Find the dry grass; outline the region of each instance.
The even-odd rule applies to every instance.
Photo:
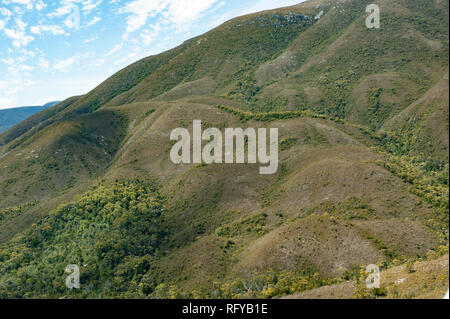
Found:
[[[380,286],[386,288],[388,292],[384,298],[395,299],[408,299],[412,298],[419,299],[442,299],[449,287],[449,256],[447,255],[434,260],[417,262],[412,265],[412,270],[406,269],[405,265],[395,267],[381,272],[380,277],[381,281]],[[291,299],[351,299],[359,285],[354,282],[346,282],[338,285],[323,287],[309,291],[285,297]]]

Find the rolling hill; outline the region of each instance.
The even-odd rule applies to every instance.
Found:
[[[1,133],[21,122],[32,115],[42,111],[59,103],[60,102],[51,102],[42,106],[38,106],[20,107],[8,109],[0,110],[0,133]]]
[[[383,287],[378,291],[349,290],[347,286],[360,281],[368,264],[376,264],[390,277],[412,264],[420,269],[437,269],[435,275],[421,270],[407,283],[417,288],[415,297],[434,296],[448,285],[448,273],[431,265],[448,258],[449,91],[448,86],[448,1],[379,0],[383,23],[380,29],[367,29],[365,7],[373,1],[359,0],[310,0],[295,6],[238,17],[167,52],[141,60],[120,71],[84,96],[73,97],[35,115],[0,135],[0,296],[8,298],[60,297],[81,298],[121,297],[126,298],[264,298],[313,295],[320,289],[345,297],[407,297],[402,286],[395,290],[391,281],[382,281]],[[201,119],[205,127],[280,128],[280,168],[275,175],[258,175],[258,166],[250,164],[173,164],[170,159],[170,131],[181,126],[191,129],[193,120]],[[65,287],[65,267],[70,263],[80,265],[82,289],[70,291]],[[426,291],[421,288],[425,280],[434,286]]]

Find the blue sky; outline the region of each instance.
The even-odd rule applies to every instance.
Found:
[[[234,17],[257,11],[296,4],[303,0],[98,0],[70,0],[54,1],[32,0],[0,0],[0,109],[4,108],[31,105],[41,105],[48,102],[86,93],[117,71],[137,60],[173,48],[188,39],[201,34]]]

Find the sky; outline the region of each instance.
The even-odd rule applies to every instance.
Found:
[[[141,58],[160,53],[177,46],[186,40],[204,33],[230,19],[244,14],[296,4],[303,0],[64,0],[60,1],[26,0],[0,0],[0,109],[22,106],[42,105],[51,101],[63,100],[71,96],[85,94],[116,72]]]

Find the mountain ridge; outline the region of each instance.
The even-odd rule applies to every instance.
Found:
[[[7,131],[10,128],[23,121],[27,118],[31,116],[55,105],[60,103],[58,100],[53,102],[49,102],[42,106],[28,106],[5,109],[0,110],[0,122],[2,123],[0,126],[0,133]]]

